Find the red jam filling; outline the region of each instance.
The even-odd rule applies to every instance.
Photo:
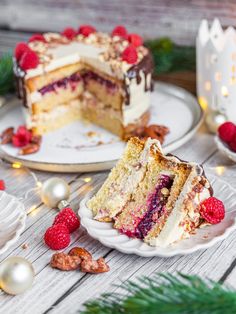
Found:
[[[68,87],[68,85],[70,85],[73,91],[77,85],[78,82],[81,81],[81,77],[79,74],[75,73],[68,77],[61,79],[50,84],[40,89],[39,92],[43,95],[50,92],[57,92],[57,89],[64,88],[64,89]]]
[[[82,76],[83,79],[85,84],[89,84],[87,83],[91,80],[98,82],[100,85],[105,86],[110,93],[114,93],[117,92],[118,88],[118,86],[114,83],[111,81],[106,79],[95,73],[91,71],[86,71]]]
[[[168,200],[168,196],[163,195],[161,190],[164,188],[170,189],[173,183],[173,177],[168,176],[169,175],[164,175],[164,174],[160,176],[158,185],[157,185],[154,193],[149,197],[148,204],[148,210],[145,214],[143,218],[139,223],[136,228],[134,234],[135,237],[142,239],[147,236],[148,233],[156,223],[160,217],[161,217],[165,210],[165,204],[166,206]]]

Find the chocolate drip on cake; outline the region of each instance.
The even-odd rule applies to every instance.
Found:
[[[144,80],[145,80],[144,84],[145,92],[152,91],[153,89],[153,83],[151,78],[149,85],[148,83],[148,79],[147,79],[149,74],[152,74],[154,66],[154,64],[152,56],[149,52],[139,63],[132,66],[127,72],[125,76],[124,82],[125,98],[125,104],[128,105],[130,104],[130,90],[129,83],[132,79],[136,79],[137,84],[140,84],[142,80],[140,73],[143,72],[144,74]]]
[[[27,107],[27,95],[25,87],[24,78],[26,73],[19,67],[15,59],[13,61],[13,69],[15,81],[17,97],[20,99],[22,99],[23,103],[24,106]]]

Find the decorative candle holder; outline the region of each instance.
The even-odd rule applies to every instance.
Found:
[[[236,31],[233,27],[229,27],[225,30],[223,30],[218,19],[215,19],[211,27],[210,28],[206,20],[202,21],[200,26],[196,42],[197,64],[197,93],[199,102],[203,109],[206,109],[206,122],[211,132],[215,132],[220,124],[227,120],[229,120],[236,123]]]

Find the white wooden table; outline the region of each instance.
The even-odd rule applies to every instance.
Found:
[[[24,202],[26,208],[29,212],[25,230],[16,244],[0,257],[0,262],[9,256],[23,256],[33,263],[36,274],[33,287],[24,294],[13,297],[0,292],[0,313],[12,314],[65,313],[74,313],[79,311],[86,300],[96,297],[105,292],[110,292],[118,289],[112,285],[143,275],[151,276],[155,272],[174,272],[178,271],[188,274],[196,274],[229,284],[236,288],[236,232],[232,233],[227,239],[209,249],[200,251],[187,256],[178,256],[170,258],[144,258],[133,255],[126,255],[112,249],[105,247],[97,241],[91,238],[82,228],[73,234],[70,247],[77,246],[84,246],[96,257],[104,256],[111,269],[108,273],[97,275],[84,274],[79,271],[64,272],[53,269],[48,265],[53,252],[44,243],[42,239],[45,231],[51,224],[57,212],[44,206],[40,200],[39,195],[32,192]],[[203,164],[207,167],[212,167],[220,165],[233,165],[218,152],[211,135],[208,134],[203,126],[192,140],[173,153],[186,160],[196,161]],[[107,177],[107,172],[87,174],[56,174],[35,172],[39,179],[43,181],[53,176],[59,176],[63,178],[70,184],[72,192],[71,201],[74,208],[78,208],[81,198],[90,189],[92,184],[103,180]],[[7,168],[0,165],[0,178],[5,180],[8,192],[20,197],[24,195],[25,191],[31,188],[33,180],[25,171]],[[228,168],[223,176],[236,189],[236,175],[233,169]],[[88,184],[83,180],[90,176],[92,180]],[[25,243],[28,248],[23,248]]]
[[[187,256],[178,256],[170,258],[144,258],[133,255],[126,255],[105,247],[97,241],[88,236],[85,230],[81,229],[73,234],[70,247],[77,246],[85,246],[96,257],[104,256],[110,267],[110,272],[99,275],[91,275],[82,273],[78,271],[66,272],[57,271],[48,265],[53,252],[44,245],[43,238],[44,232],[51,224],[56,214],[54,210],[48,208],[42,204],[38,194],[30,193],[24,202],[28,215],[26,228],[17,243],[4,254],[0,256],[0,262],[10,256],[23,256],[33,263],[36,274],[33,287],[24,294],[15,297],[7,295],[0,290],[0,314],[36,314],[49,313],[66,314],[78,312],[82,308],[82,304],[87,300],[98,296],[102,293],[117,290],[114,286],[129,279],[134,279],[141,275],[151,276],[155,272],[174,272],[178,271],[188,274],[196,274],[229,284],[236,288],[236,232],[232,233],[226,240],[209,249],[200,251]],[[213,136],[209,135],[203,126],[192,140],[173,153],[181,158],[202,163],[206,167],[214,167],[220,165],[233,165],[218,152],[214,143]],[[91,187],[93,183],[104,181],[108,172],[88,174],[57,174],[38,172],[34,171],[41,182],[53,176],[63,177],[71,185],[71,203],[74,209],[78,208],[80,200]],[[27,191],[33,187],[33,179],[26,171],[19,169],[12,169],[0,164],[0,179],[6,180],[7,192],[21,198]],[[11,32],[2,30],[0,34],[0,54],[11,50],[18,41],[26,40],[29,34]],[[224,172],[223,177],[236,189],[236,171],[230,168]],[[92,180],[88,184],[83,180],[90,176]]]

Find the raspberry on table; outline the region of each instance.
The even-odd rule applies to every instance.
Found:
[[[69,231],[65,224],[57,224],[50,227],[46,230],[46,231],[44,235],[44,239],[46,246],[47,244],[49,248],[53,250],[60,250],[66,248],[70,243],[70,236]]]
[[[225,215],[225,208],[223,202],[218,199],[214,197],[210,197],[202,202],[200,205],[200,213],[203,219],[204,218],[208,223],[212,224],[216,224],[220,222],[224,219]]]
[[[133,45],[129,45],[126,49],[125,48],[122,54],[122,60],[125,61],[130,64],[133,64],[137,62],[138,56],[137,52],[134,46]]]
[[[0,191],[4,191],[6,189],[4,180],[0,180]]]
[[[114,36],[118,36],[123,38],[126,39],[128,38],[128,33],[126,28],[122,25],[117,25],[119,26],[116,26],[113,30],[111,35]]]
[[[228,121],[228,122],[223,123],[218,129],[218,133],[221,140],[227,143],[230,143],[236,135],[236,125],[233,123]]]
[[[229,144],[230,149],[234,152],[236,152],[236,135],[231,142]]]
[[[67,208],[62,209],[59,213],[55,218],[53,225],[61,224],[65,224],[71,234],[73,232],[80,227],[80,221],[76,214],[74,212],[70,207],[65,207]]]

